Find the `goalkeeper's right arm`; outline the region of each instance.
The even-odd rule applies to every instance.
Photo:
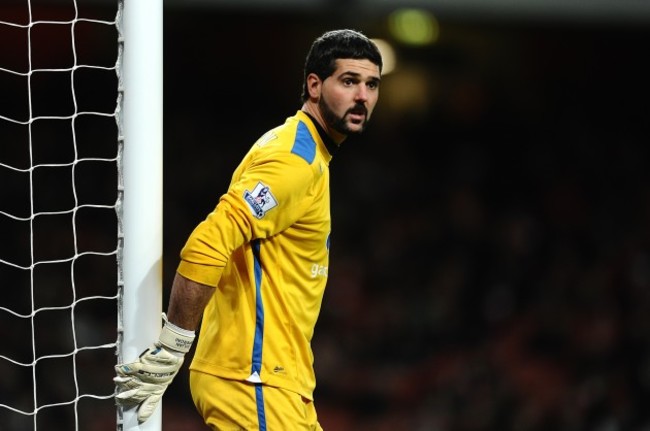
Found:
[[[159,340],[141,354],[139,358],[132,363],[119,364],[115,366],[116,375],[114,379],[118,390],[116,397],[118,404],[129,407],[138,405],[138,419],[140,423],[146,421],[152,414],[165,391],[182,366],[185,354],[190,350],[195,337],[194,331],[185,330],[169,322],[165,314],[162,315],[165,322],[160,334]]]
[[[117,403],[126,407],[138,406],[138,419],[140,423],[146,421],[153,413],[158,403],[180,369],[184,361],[185,354],[190,350],[195,338],[195,331],[206,304],[214,291],[214,288],[197,283],[177,274],[173,283],[168,315],[163,314],[164,323],[157,341],[142,353],[138,359],[132,362],[115,365],[116,376],[114,380],[117,387],[116,399]]]

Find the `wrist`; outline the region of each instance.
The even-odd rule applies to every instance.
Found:
[[[188,352],[190,349],[196,336],[195,331],[187,330],[169,322],[165,313],[162,314],[164,322],[163,328],[161,330],[159,338],[159,343],[164,347],[170,350],[184,354]]]

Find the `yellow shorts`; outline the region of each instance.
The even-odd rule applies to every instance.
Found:
[[[214,431],[323,431],[318,422],[314,403],[298,394],[284,389],[241,381],[231,380],[191,370],[189,379],[193,400],[204,421]]]

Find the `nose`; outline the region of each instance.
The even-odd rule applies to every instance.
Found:
[[[355,100],[359,102],[364,102],[368,100],[368,90],[365,84],[360,84],[357,91],[355,96]]]

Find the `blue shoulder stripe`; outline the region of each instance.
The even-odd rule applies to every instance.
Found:
[[[301,157],[310,164],[313,162],[316,152],[316,143],[313,139],[306,125],[301,120],[298,125],[295,141],[292,150],[293,153]]]

